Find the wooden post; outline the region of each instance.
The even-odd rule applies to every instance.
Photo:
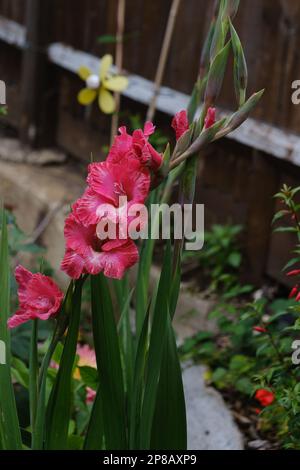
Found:
[[[23,143],[34,147],[50,145],[53,140],[55,120],[53,114],[53,110],[55,107],[55,91],[53,73],[48,62],[47,55],[47,47],[51,39],[51,27],[53,23],[52,13],[53,11],[53,2],[50,0],[27,0],[26,19],[26,41],[22,64],[21,81],[21,92],[20,101],[21,105],[20,122],[20,138]]]
[[[126,4],[126,0],[118,0],[117,17],[117,36],[116,50],[115,63],[117,68],[117,72],[120,73],[122,72],[123,64],[123,46],[124,36],[125,18]],[[116,92],[114,95],[116,103],[116,108],[115,112],[112,117],[111,128],[111,146],[114,139],[117,134],[118,130],[119,115],[120,109],[120,93]]]
[[[154,85],[154,90],[152,98],[149,105],[146,117],[146,121],[153,121],[155,113],[158,95],[160,91],[170,48],[174,30],[177,16],[181,0],[173,0],[169,15],[161,51],[157,68],[156,73]]]

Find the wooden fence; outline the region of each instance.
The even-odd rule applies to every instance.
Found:
[[[258,282],[266,274],[283,281],[280,269],[288,257],[293,240],[288,236],[271,234],[270,224],[276,207],[272,196],[284,181],[294,185],[299,184],[300,168],[300,140],[298,136],[300,120],[300,108],[291,103],[292,81],[300,78],[300,62],[297,47],[300,37],[300,5],[293,0],[243,0],[235,23],[244,44],[249,68],[249,92],[266,88],[266,93],[251,120],[230,138],[214,145],[204,156],[200,167],[197,200],[206,204],[207,224],[218,221],[243,223],[245,227],[244,240],[248,278]],[[87,161],[91,152],[95,155],[99,154],[101,146],[108,141],[110,120],[95,108],[89,114],[78,105],[75,96],[82,85],[75,72],[79,65],[86,63],[96,70],[101,56],[108,51],[114,53],[114,46],[99,43],[99,36],[115,34],[117,0],[0,0],[0,79],[6,82],[9,115],[1,121],[16,128],[23,142],[37,146],[57,145],[76,158]],[[124,68],[129,71],[130,85],[122,99],[123,118],[127,119],[127,111],[145,113],[145,105],[151,96],[154,77],[170,6],[172,0],[127,0],[124,52],[125,56]],[[210,19],[213,5],[213,0],[182,0],[163,84],[158,103],[157,121],[164,127],[169,127],[170,115],[185,106],[198,70],[200,52]],[[227,74],[219,106],[223,109],[233,109],[234,103],[231,74]]]

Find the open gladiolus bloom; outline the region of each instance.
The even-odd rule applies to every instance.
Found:
[[[9,328],[13,328],[30,320],[38,319],[47,320],[52,317],[55,317],[59,311],[62,301],[64,295],[52,279],[39,273],[33,274],[23,267],[22,265],[16,266],[15,275],[18,286],[19,309],[8,321]]]
[[[89,164],[87,182],[88,186],[83,196],[74,203],[72,212],[66,220],[65,227],[66,253],[61,267],[72,279],[77,279],[83,274],[96,274],[103,272],[107,277],[121,279],[127,269],[135,264],[138,260],[138,252],[136,246],[126,233],[120,233],[120,218],[129,218],[128,211],[133,204],[144,204],[149,194],[150,189],[151,173],[157,171],[162,163],[162,157],[151,145],[148,141],[149,136],[154,132],[154,126],[150,123],[146,123],[144,130],[136,130],[131,137],[127,133],[126,128],[120,128],[120,134],[116,138],[105,162]],[[115,237],[111,239],[99,239],[97,228],[101,222],[104,227],[107,222],[115,223]],[[126,206],[120,205],[124,196],[126,200]]]

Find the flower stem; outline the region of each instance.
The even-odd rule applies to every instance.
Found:
[[[30,420],[32,432],[34,432],[37,408],[38,398],[38,354],[37,347],[38,325],[38,319],[32,321],[31,343],[30,346],[29,371],[29,390],[30,412]]]

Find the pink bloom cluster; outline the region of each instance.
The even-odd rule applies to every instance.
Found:
[[[135,130],[132,135],[128,134],[125,126],[119,129],[120,134],[116,137],[105,162],[90,163],[88,170],[87,188],[81,198],[76,201],[72,208],[72,212],[67,218],[65,224],[65,232],[66,252],[60,268],[72,278],[77,279],[83,274],[96,274],[103,272],[107,277],[120,279],[126,270],[138,261],[138,251],[133,241],[127,234],[121,233],[120,224],[121,217],[128,217],[128,210],[132,204],[144,204],[149,193],[151,178],[151,171],[156,172],[162,164],[162,155],[157,152],[149,142],[149,138],[155,129],[152,123],[147,122],[143,130]],[[116,236],[112,239],[102,239],[98,236],[97,227],[100,222],[104,227],[106,222],[113,220],[116,226]],[[125,208],[120,203],[122,196],[127,199]]]
[[[63,297],[63,294],[53,280],[47,276],[37,273],[33,274],[20,265],[18,265],[15,270],[15,275],[18,285],[19,310],[8,320],[8,324],[9,328],[13,328],[32,319],[37,319],[46,320],[56,315],[60,308]]]
[[[180,140],[178,139],[189,129],[189,125],[187,112],[186,110],[182,110],[175,115],[172,121],[171,125],[175,132],[176,138],[176,140]],[[215,124],[216,120],[216,109],[211,107],[210,107],[207,112],[204,123],[204,128],[207,129],[211,127]]]

